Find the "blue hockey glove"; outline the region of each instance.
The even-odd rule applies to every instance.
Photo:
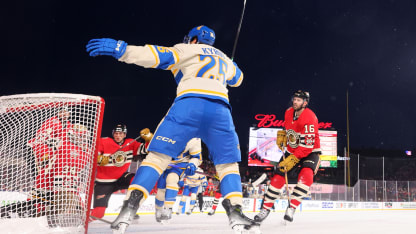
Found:
[[[181,189],[184,185],[184,182],[185,181],[181,180],[178,182],[178,185]]]
[[[121,40],[117,41],[113,39],[107,38],[103,38],[99,39],[93,39],[89,41],[86,47],[86,50],[89,54],[91,56],[105,55],[112,56],[117,59],[119,59],[125,52],[127,45],[127,43]]]
[[[206,182],[205,180],[202,184],[202,187],[203,191],[207,188],[208,184],[207,180]]]
[[[191,176],[195,174],[197,168],[196,167],[193,163],[188,163],[188,164],[185,170],[185,174]]]

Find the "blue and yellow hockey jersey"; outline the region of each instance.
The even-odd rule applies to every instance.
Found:
[[[157,68],[171,71],[178,86],[176,100],[186,97],[201,97],[221,100],[229,105],[227,86],[238,87],[242,82],[243,78],[243,74],[236,64],[221,51],[211,46],[204,44],[185,44],[181,43],[171,47],[166,47],[153,45],[137,46],[127,46],[126,51],[119,61],[142,66],[148,68]]]

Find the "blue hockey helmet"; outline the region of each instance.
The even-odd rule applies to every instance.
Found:
[[[211,29],[206,26],[202,25],[201,25],[191,29],[189,33],[185,37],[183,42],[187,44],[188,44],[196,37],[199,43],[207,44],[212,46],[214,44],[215,40],[215,32]]]

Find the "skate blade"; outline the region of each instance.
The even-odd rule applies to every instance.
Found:
[[[262,233],[260,229],[260,225],[256,224],[252,224],[254,225],[235,225],[231,228],[233,229],[235,234],[262,234]]]
[[[159,222],[163,225],[166,225],[170,223],[170,220],[162,220]]]
[[[118,223],[117,229],[112,229],[113,233],[114,234],[124,234],[128,226],[128,224],[126,223],[120,223],[119,225]]]

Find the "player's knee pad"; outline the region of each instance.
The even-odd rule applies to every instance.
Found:
[[[143,161],[141,165],[142,166],[148,166],[152,167],[159,172],[159,174],[160,176],[163,172],[168,166],[172,159],[170,156],[160,153],[152,151],[151,151]]]
[[[194,193],[192,193],[190,197],[192,198],[190,199],[195,201],[196,199],[196,194]]]
[[[166,185],[167,189],[169,186],[171,190],[172,189],[178,190],[179,188],[178,184],[179,180],[179,176],[175,173],[169,173],[166,178]]]
[[[320,162],[320,157],[318,153],[311,153],[306,157],[301,160],[301,167],[304,168],[308,168],[312,169],[314,175],[316,175],[317,172],[319,168]]]
[[[232,205],[242,204],[242,194],[241,179],[239,171],[238,163],[228,163],[226,164],[220,164],[216,165],[216,169],[219,177],[220,179],[220,187],[221,192],[224,196],[225,200],[226,198],[230,200]]]
[[[299,174],[298,179],[298,183],[300,183],[304,184],[308,186],[311,186],[313,182],[313,180],[314,172],[309,168],[302,168]]]
[[[274,187],[278,189],[281,189],[285,184],[285,177],[279,174],[275,174],[272,178],[270,184]]]

